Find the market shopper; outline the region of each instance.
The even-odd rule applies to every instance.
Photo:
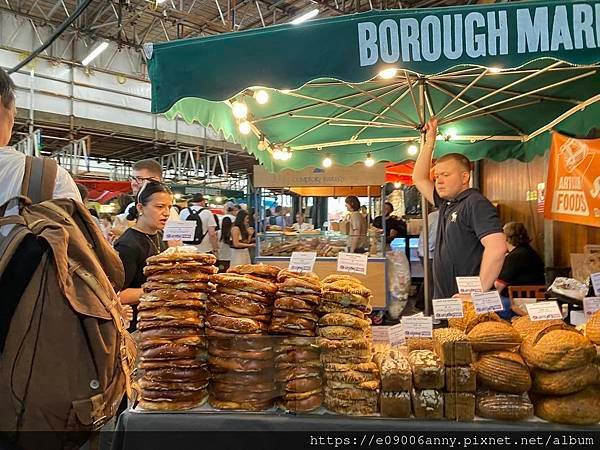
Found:
[[[312,224],[306,223],[305,220],[304,215],[300,212],[296,214],[296,221],[292,226],[293,230],[299,232],[311,230],[314,228]]]
[[[137,221],[134,226],[126,230],[120,238],[116,241],[114,246],[120,257],[125,271],[125,280],[122,291],[118,294],[122,303],[133,307],[134,313],[130,326],[130,331],[135,331],[137,320],[137,305],[142,292],[141,286],[146,280],[143,270],[146,264],[146,259],[151,256],[159,254],[168,247],[162,239],[162,232],[169,217],[172,204],[172,196],[170,190],[163,183],[148,180],[139,192],[136,201],[136,208],[129,213],[128,219]]]
[[[384,202],[383,215],[377,216],[373,221],[373,226],[378,229],[383,230],[384,226],[383,227],[384,218],[385,216],[386,241],[389,245],[396,237],[407,237],[407,228],[406,223],[402,220],[392,216],[391,214],[395,211],[392,202]]]
[[[231,229],[235,220],[238,210],[236,212],[236,205],[232,202],[227,202],[225,206],[225,215],[220,218],[220,225],[218,235],[219,242],[218,263],[217,263],[220,270],[225,271],[229,268],[231,260],[231,248],[229,244],[231,237]]]
[[[436,209],[428,214],[428,250],[426,253],[424,246],[424,242],[425,228],[423,227],[419,235],[418,248],[418,256],[424,268],[425,266],[425,258],[429,258],[429,267],[433,267],[433,261],[435,252],[437,228],[439,219],[439,211]],[[423,310],[425,307],[425,292],[424,285],[422,285],[419,291],[418,297],[415,306],[419,309]],[[433,282],[433,278],[428,276],[429,297],[427,300],[429,303],[432,298],[434,290]]]
[[[231,266],[234,267],[238,265],[251,263],[251,259],[249,249],[254,248],[256,244],[252,242],[254,233],[254,229],[250,227],[250,216],[247,211],[241,210],[238,214],[231,229],[231,238],[229,241],[231,249]]]
[[[437,119],[431,118],[424,128],[426,140],[415,164],[413,175],[413,181],[422,195],[439,209],[439,216],[433,272],[434,286],[434,298],[448,298],[458,293],[456,276],[479,276],[484,292],[492,289],[502,267],[506,251],[506,243],[496,208],[477,190],[469,187],[471,169],[469,160],[461,154],[448,154],[438,159],[434,167],[434,182],[430,178],[432,159],[437,133]]]
[[[509,222],[504,225],[503,229],[506,239],[508,250],[502,269],[498,278],[495,282],[495,287],[500,293],[504,307],[504,311],[500,314],[503,318],[508,319],[513,315],[508,292],[508,286],[541,285],[545,285],[545,267],[541,257],[538,254],[530,245],[531,240],[524,224],[517,222]]]
[[[345,200],[345,204],[349,214],[348,220],[349,224],[347,245],[349,253],[363,253],[366,251],[367,243],[367,223],[366,219],[361,212],[361,207],[359,199],[355,196],[348,196]]]
[[[183,221],[188,220],[195,220],[197,223],[196,235],[197,239],[192,243],[197,247],[200,252],[207,253],[212,253],[218,256],[219,250],[219,243],[217,231],[217,222],[214,215],[207,206],[206,201],[202,194],[194,194],[189,204],[188,208],[184,209],[180,214],[179,219]]]

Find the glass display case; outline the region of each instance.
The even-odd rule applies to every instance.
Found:
[[[290,257],[293,252],[316,252],[318,257],[337,257],[340,252],[347,251],[348,235],[333,231],[325,231],[311,230],[302,232],[279,232],[269,231],[259,234],[257,254],[262,257]],[[383,248],[382,244],[381,233],[374,231],[369,231],[369,245],[368,252],[370,257],[379,257],[383,256]]]

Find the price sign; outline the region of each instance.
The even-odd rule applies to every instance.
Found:
[[[585,316],[589,319],[589,315],[590,316],[600,309],[600,297],[588,297],[583,299],[583,304]]]
[[[337,272],[344,272],[351,273],[367,275],[368,254],[360,254],[348,253],[340,252],[338,256],[337,267]]]
[[[590,275],[591,280],[595,295],[600,297],[600,272],[598,272]]]
[[[456,277],[457,287],[458,285],[459,294],[466,294],[479,293],[483,291],[480,278],[471,276],[472,277]]]
[[[289,265],[289,269],[293,271],[300,272],[312,272],[313,270],[317,255],[317,252],[292,252],[292,253]]]
[[[543,301],[525,305],[526,307],[531,321],[538,321],[554,319],[558,319],[562,320],[562,314],[558,305],[556,301]]]
[[[373,342],[386,342],[386,343],[390,342],[390,336],[389,332],[390,328],[389,326],[372,326],[371,329]]]
[[[163,238],[164,241],[190,241],[194,240],[194,238],[197,222],[192,221],[168,220],[164,229]]]
[[[427,338],[431,338],[433,326],[431,317],[420,317],[410,316],[402,319],[402,323],[405,333],[406,338],[414,337]]]
[[[389,327],[389,332],[390,342],[392,346],[399,345],[403,345],[406,341],[405,330],[403,324],[399,322],[399,324]]]
[[[499,293],[496,291],[490,291],[483,293],[473,293],[472,298],[476,313],[478,314],[482,314],[495,311],[500,311],[504,310]]]
[[[464,316],[462,299],[458,298],[448,298],[446,299],[433,299],[432,303],[434,314],[434,318],[437,319],[462,318]]]
[[[579,310],[572,310],[570,313],[570,322],[573,326],[577,326],[585,324],[587,320],[587,318],[583,311]]]

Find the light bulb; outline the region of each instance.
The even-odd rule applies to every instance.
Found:
[[[291,158],[292,154],[290,150],[289,149],[284,147],[282,150],[280,159],[283,161],[287,161]]]
[[[254,94],[254,98],[258,104],[264,105],[265,104],[269,101],[269,95],[266,91],[261,89],[261,90],[256,91]]]
[[[379,77],[383,79],[391,79],[395,77],[397,72],[397,69],[393,68],[388,68],[379,72]]]
[[[503,69],[499,67],[491,67],[488,69],[490,73],[494,73],[494,74],[502,72]]]
[[[375,161],[372,157],[370,152],[369,154],[368,152],[367,157],[364,162],[364,163],[366,167],[370,167],[374,166],[375,162]]]
[[[238,119],[244,119],[246,118],[248,113],[248,109],[246,105],[243,103],[239,102],[235,101],[237,102],[233,102],[231,106],[234,117]]]
[[[246,135],[250,133],[251,131],[251,125],[248,121],[244,121],[239,123],[239,130],[242,134]]]
[[[326,156],[322,161],[322,163],[323,167],[327,168],[331,167],[333,163],[332,159],[328,156]]]
[[[218,196],[215,198],[215,202],[217,203],[221,203],[223,201],[222,197]]]
[[[416,155],[418,152],[418,147],[415,145],[410,145],[407,150],[408,154],[411,155]]]
[[[266,148],[266,144],[264,140],[260,140],[257,145],[258,150],[260,151],[264,151]]]
[[[276,160],[281,160],[282,158],[282,156],[283,152],[279,149],[277,149],[273,151],[273,158]]]
[[[445,135],[447,140],[453,139],[457,137],[458,135],[458,133],[456,129],[454,128],[450,128],[446,131]]]

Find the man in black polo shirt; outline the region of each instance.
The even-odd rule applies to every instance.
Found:
[[[501,270],[507,249],[502,227],[496,209],[478,190],[469,188],[471,166],[467,158],[459,154],[448,154],[438,159],[434,167],[434,183],[430,178],[432,158],[437,132],[437,120],[433,118],[425,125],[426,141],[416,161],[413,173],[413,182],[424,197],[431,203],[439,207],[439,214],[433,272],[434,288],[434,298],[448,298],[458,293],[456,276],[479,276],[484,291],[491,290]]]
[[[374,219],[373,224],[374,227],[383,230],[383,218],[385,215],[386,237],[386,241],[389,245],[396,237],[406,237],[407,233],[407,228],[406,223],[402,220],[390,215],[395,211],[392,202],[385,202],[383,208],[384,216],[378,216]]]

